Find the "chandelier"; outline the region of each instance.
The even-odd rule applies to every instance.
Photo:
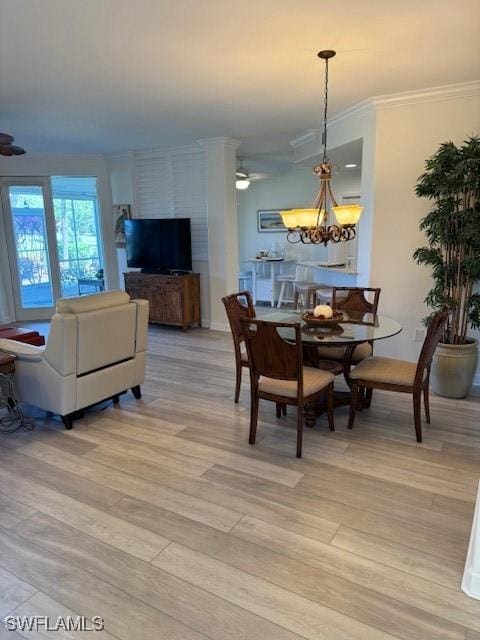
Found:
[[[357,204],[338,205],[331,186],[333,164],[329,161],[327,153],[327,122],[328,100],[328,65],[329,59],[335,56],[337,52],[330,50],[326,50],[318,52],[318,57],[325,61],[325,88],[323,130],[323,160],[313,168],[313,173],[320,179],[320,189],[311,209],[294,209],[285,211],[281,213],[284,226],[288,229],[287,240],[291,243],[301,242],[305,244],[322,244],[326,245],[330,242],[336,243],[352,240],[356,234],[355,226],[359,220],[364,207]],[[336,219],[336,224],[329,224],[330,215],[329,210],[329,202]]]

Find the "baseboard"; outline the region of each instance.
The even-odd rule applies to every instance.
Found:
[[[477,495],[476,506],[473,520],[471,533],[463,577],[461,588],[470,597],[480,600],[480,483]]]
[[[210,322],[209,327],[210,330],[226,332],[230,332],[230,329],[228,324],[226,323],[222,323]]]
[[[210,319],[208,318],[202,318],[201,320],[201,324],[202,328],[210,328]]]

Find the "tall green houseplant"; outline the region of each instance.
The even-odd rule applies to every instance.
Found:
[[[480,294],[475,292],[474,287],[480,279],[480,137],[469,137],[459,148],[452,142],[444,142],[432,157],[426,161],[426,171],[418,179],[415,191],[417,196],[433,200],[433,208],[421,221],[420,228],[426,235],[429,244],[416,250],[413,256],[417,263],[430,266],[433,272],[434,286],[427,295],[426,302],[434,311],[446,305],[452,312],[442,342],[448,344],[466,344],[469,324],[472,328],[480,328]]]
[[[435,154],[426,161],[425,172],[418,179],[415,191],[417,196],[429,199],[432,203],[432,209],[421,221],[420,228],[427,237],[428,245],[415,250],[414,257],[417,263],[431,267],[434,283],[425,300],[428,306],[435,311],[446,306],[452,311],[434,358],[432,372],[432,385],[435,392],[448,397],[457,398],[467,395],[474,377],[478,361],[477,341],[468,335],[469,328],[480,329],[480,295],[476,289],[480,276],[480,138],[475,136],[467,139],[458,147],[452,142],[443,142]]]

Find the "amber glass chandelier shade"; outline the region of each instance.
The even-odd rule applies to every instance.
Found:
[[[363,206],[356,204],[350,204],[337,206],[332,207],[338,224],[342,226],[349,226],[357,224],[359,221],[363,210]]]
[[[287,229],[302,228],[314,228],[321,224],[325,216],[325,211],[312,208],[310,209],[294,209],[287,211],[281,213],[283,223]]]

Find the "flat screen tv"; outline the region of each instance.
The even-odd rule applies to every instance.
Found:
[[[160,273],[168,273],[174,271],[190,271],[192,267],[191,242],[191,227],[189,218],[169,218],[165,219],[139,219],[125,220],[125,227],[127,262],[129,267],[141,268],[143,272]]]

